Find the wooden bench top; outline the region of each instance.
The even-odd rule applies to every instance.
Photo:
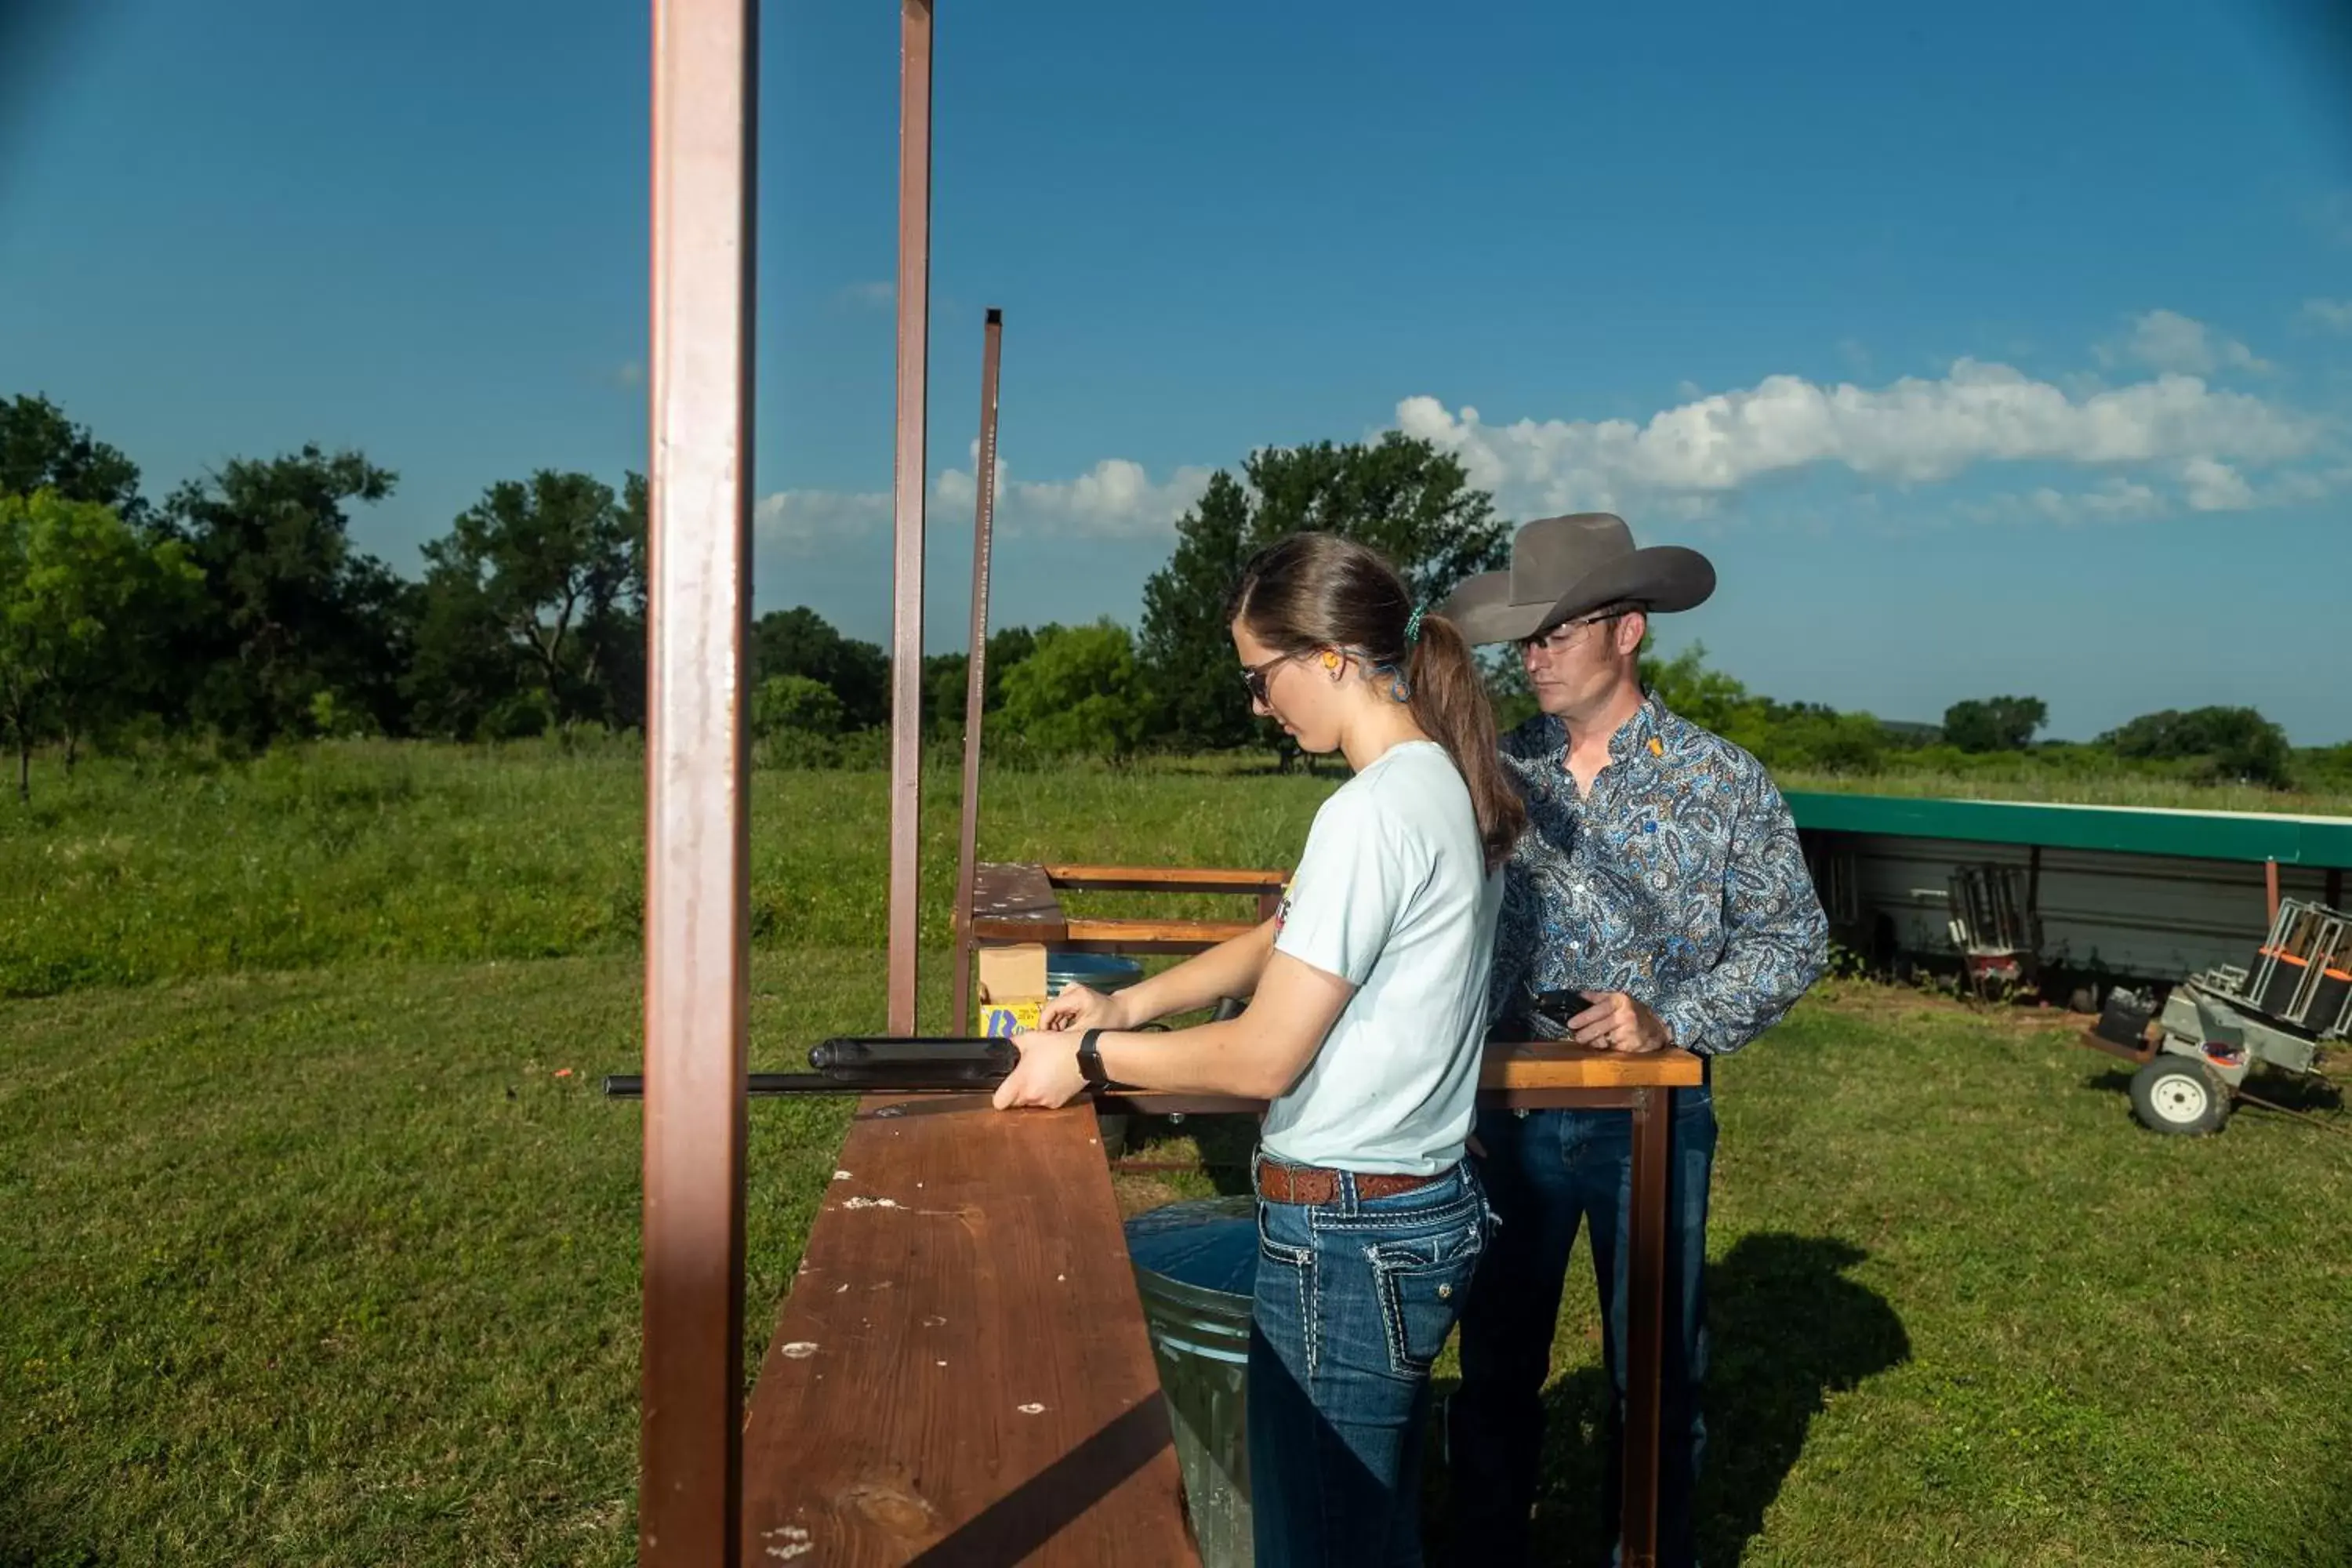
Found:
[[[1491,1044],[1481,1065],[1481,1100],[1518,1107],[1622,1103],[1622,1097],[1640,1089],[1695,1087],[1705,1081],[1701,1058],[1679,1048],[1636,1054],[1605,1051],[1570,1043],[1544,1042]],[[1120,1091],[1109,1096],[1121,1109],[1142,1114],[1212,1114],[1263,1111],[1265,1101],[1234,1097],[1171,1094],[1155,1091]]]
[[[1274,871],[1184,868],[1137,868],[983,862],[975,868],[970,935],[982,943],[1037,943],[1070,951],[1130,953],[1200,952],[1254,929],[1255,921],[1069,917],[1059,903],[1058,890],[1237,894],[1265,898],[1280,893],[1285,873]]]
[[[863,1099],[765,1357],[747,1416],[743,1455],[744,1563],[804,1564],[991,1563],[1197,1565],[1181,1521],[1178,1464],[1093,1109],[1083,1102],[1054,1112],[995,1113],[982,1096]]]

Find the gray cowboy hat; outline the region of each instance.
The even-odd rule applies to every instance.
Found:
[[[1610,513],[1580,513],[1529,521],[1515,533],[1508,570],[1478,574],[1462,583],[1438,609],[1473,644],[1512,642],[1538,635],[1562,622],[1610,604],[1631,601],[1657,613],[1694,608],[1710,596],[1717,582],[1713,565],[1703,554],[1676,545],[1636,548],[1625,521]]]

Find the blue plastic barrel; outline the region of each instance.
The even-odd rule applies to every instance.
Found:
[[[1136,1215],[1125,1224],[1127,1241],[1176,1444],[1186,1507],[1202,1568],[1247,1568],[1253,1555],[1244,1398],[1255,1276],[1258,1252],[1255,1198],[1244,1194],[1173,1204]]]
[[[1069,984],[1082,984],[1099,993],[1114,992],[1139,983],[1143,976],[1142,965],[1135,959],[1120,955],[1048,951],[1046,976],[1047,995],[1056,994]]]

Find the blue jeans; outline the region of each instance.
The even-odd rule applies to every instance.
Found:
[[[1361,1201],[1347,1178],[1331,1203],[1313,1205],[1260,1201],[1258,1257],[1245,1405],[1256,1565],[1263,1568],[1306,1564],[1363,1568],[1419,1563],[1421,1458],[1430,1410],[1429,1368],[1454,1325],[1492,1221],[1477,1176],[1465,1160],[1440,1179],[1406,1193]]]
[[[1447,1411],[1454,1563],[1512,1565],[1526,1560],[1530,1510],[1538,1486],[1545,1423],[1542,1401],[1567,1266],[1580,1221],[1589,1224],[1603,1328],[1603,1358],[1612,1384],[1601,1518],[1607,1540],[1619,1541],[1626,1362],[1627,1236],[1631,1197],[1631,1112],[1619,1110],[1490,1111],[1481,1112],[1476,1135],[1486,1154],[1480,1166],[1499,1226],[1463,1310],[1461,1347],[1462,1383]],[[1699,1399],[1707,1363],[1703,1272],[1708,1187],[1717,1131],[1709,1087],[1675,1090],[1670,1146],[1659,1461],[1659,1565],[1673,1568],[1695,1563],[1692,1500],[1706,1439]]]

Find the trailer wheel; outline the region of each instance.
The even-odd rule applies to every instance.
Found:
[[[2164,1051],[2139,1069],[2130,1083],[2130,1097],[2136,1117],[2147,1128],[2159,1132],[2179,1135],[2207,1135],[2221,1130],[2230,1110],[2229,1091],[2203,1064],[2190,1058]]]

